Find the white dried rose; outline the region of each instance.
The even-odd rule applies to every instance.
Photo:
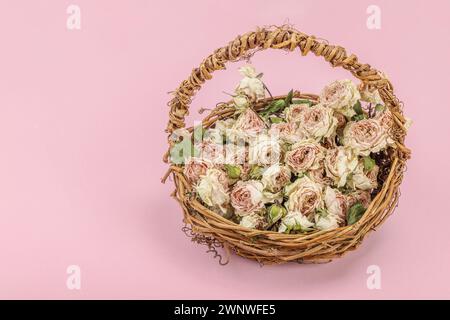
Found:
[[[233,102],[237,110],[245,110],[249,105],[249,100],[247,96],[243,95],[237,95],[233,97]]]
[[[307,109],[299,115],[300,128],[305,135],[312,139],[319,140],[324,137],[326,138],[330,137],[335,134],[338,122],[338,120],[333,116],[334,112],[333,109],[324,106],[320,104],[314,106]]]
[[[232,190],[230,196],[231,200],[231,204],[236,211],[236,214],[242,216],[247,215],[263,208],[265,198],[263,192],[264,186],[260,181],[252,180],[246,181],[238,181]]]
[[[362,162],[358,164],[356,169],[352,175],[352,177],[348,183],[351,188],[363,190],[371,190],[376,189],[378,185],[377,179],[379,168],[376,164],[369,172],[365,172],[363,163]]]
[[[288,212],[288,214],[284,217],[282,219],[279,227],[278,232],[283,233],[288,233],[291,231],[298,231],[302,232],[311,230],[314,225],[308,218],[301,213],[299,212]]]
[[[330,188],[332,187],[326,186],[324,194],[324,202],[328,213],[332,215],[336,216],[337,222],[341,225],[344,221],[345,223],[348,208],[347,203],[347,197],[336,189]]]
[[[232,128],[233,128],[234,124],[235,124],[236,120],[232,118],[227,118],[229,119],[221,120],[217,120],[215,123],[215,129],[219,130],[221,133],[225,135],[227,131],[228,130]]]
[[[314,217],[315,225],[316,229],[321,230],[330,230],[335,229],[339,227],[339,220],[337,216],[330,213],[317,213]]]
[[[257,76],[256,70],[251,66],[248,65],[239,69],[240,72],[244,77],[240,82],[235,91],[239,94],[243,94],[250,98],[250,99],[255,100],[261,99],[265,97],[265,89],[263,83]]]
[[[299,129],[297,123],[293,122],[282,122],[278,123],[272,124],[268,132],[272,136],[278,137],[282,141],[287,143],[294,144],[304,139],[304,135]]]
[[[384,102],[381,97],[379,93],[378,89],[372,90],[374,91],[369,91],[368,88],[363,89],[365,90],[360,91],[361,96],[361,100],[367,102],[377,105],[378,104],[384,104]]]
[[[339,146],[333,149],[327,149],[324,163],[326,175],[332,179],[334,183],[337,187],[342,187],[347,183],[347,178],[356,168],[358,164],[358,158],[356,154],[349,148]]]
[[[344,129],[343,145],[352,148],[358,155],[367,156],[372,152],[376,153],[385,149],[389,146],[394,146],[394,142],[390,137],[384,126],[380,122],[378,119],[365,119],[355,122],[349,122]]]
[[[300,103],[298,104],[292,104],[283,111],[283,115],[285,119],[289,122],[296,122],[300,121],[300,118],[301,114],[310,108],[310,105],[306,103]]]
[[[252,78],[254,78],[258,76],[258,73],[257,73],[255,68],[251,65],[248,64],[244,66],[240,68],[239,67],[239,72],[240,72],[242,76]]]
[[[250,141],[249,152],[249,160],[250,164],[271,165],[279,162],[281,154],[281,147],[279,142],[275,137],[264,134],[261,134],[254,139]]]
[[[263,229],[265,222],[263,217],[255,213],[254,213],[243,216],[240,222],[240,226],[242,226],[251,229]]]
[[[287,152],[285,156],[285,162],[293,172],[297,173],[301,173],[309,170],[313,170],[321,168],[321,162],[324,158],[325,150],[320,144],[315,141],[311,140],[303,140],[293,145],[290,151]]]
[[[289,211],[293,211],[298,212],[304,215],[309,215],[319,208],[323,207],[322,185],[313,181],[307,176],[303,176],[295,181],[295,182],[285,187],[285,194],[289,197],[286,203],[286,207]]]
[[[262,175],[261,181],[266,189],[272,192],[278,192],[286,185],[290,182],[291,174],[290,169],[285,166],[281,165],[277,163],[271,166],[264,171]]]
[[[213,208],[218,208],[223,213],[227,213],[227,205],[230,201],[230,197],[228,193],[228,179],[223,171],[213,168],[207,170],[205,175],[201,176],[199,183],[194,187],[201,200],[207,205]]]
[[[319,99],[321,103],[325,106],[333,109],[339,112],[350,118],[357,113],[352,108],[361,97],[357,87],[351,80],[344,79],[346,80],[338,80],[328,85],[324,88],[320,94]]]

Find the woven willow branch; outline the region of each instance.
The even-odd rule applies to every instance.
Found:
[[[172,174],[176,189],[173,195],[181,205],[184,215],[184,222],[188,225],[197,242],[205,244],[218,255],[215,249],[219,244],[246,258],[253,259],[263,264],[277,264],[292,261],[304,263],[311,262],[315,263],[326,262],[357,248],[368,233],[374,230],[390,215],[397,203],[399,195],[399,189],[406,166],[406,161],[410,156],[410,150],[403,145],[406,133],[405,124],[400,101],[394,96],[392,84],[378,71],[367,64],[360,63],[355,55],[348,56],[344,48],[332,45],[288,27],[278,27],[264,28],[239,36],[226,46],[216,50],[201,63],[199,67],[194,69],[189,78],[181,83],[170,102],[169,122],[166,131],[170,134],[176,129],[185,127],[185,119],[192,99],[205,81],[211,79],[213,71],[225,69],[226,62],[238,61],[259,50],[271,48],[293,51],[298,47],[302,55],[312,52],[318,56],[322,56],[334,67],[340,66],[348,70],[362,82],[362,86],[370,90],[378,89],[381,97],[394,116],[394,124],[390,131],[390,135],[396,142],[397,147],[392,155],[390,172],[380,191],[375,197],[363,216],[356,224],[326,231],[318,231],[302,234],[284,234],[271,231],[248,229],[238,225],[203,206],[192,194],[190,185],[185,178],[181,167],[172,165],[164,180]],[[218,120],[232,116],[235,112],[224,104],[214,109],[202,122],[208,127]],[[316,100],[317,96],[295,92],[294,97]],[[271,98],[261,102],[256,108],[261,107]],[[168,163],[168,152],[163,158]],[[169,138],[169,147],[173,142]]]

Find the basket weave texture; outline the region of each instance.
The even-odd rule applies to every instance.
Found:
[[[205,82],[212,77],[213,71],[225,69],[225,64],[246,58],[257,51],[270,48],[292,51],[298,48],[303,56],[310,52],[323,57],[334,67],[341,67],[350,71],[352,75],[360,80],[363,87],[371,91],[377,89],[381,97],[393,115],[393,125],[389,132],[397,146],[391,154],[390,169],[381,189],[372,201],[361,219],[355,224],[326,231],[317,231],[301,234],[284,234],[271,231],[250,229],[238,225],[203,206],[192,194],[192,187],[183,174],[183,167],[172,164],[162,181],[172,176],[176,189],[173,194],[182,207],[185,225],[183,229],[194,241],[208,246],[208,250],[220,258],[220,263],[227,263],[231,251],[243,257],[255,260],[262,264],[278,264],[293,261],[301,263],[316,263],[327,262],[357,248],[368,233],[374,230],[391,214],[397,203],[400,194],[399,189],[406,166],[406,162],[410,157],[410,150],[403,145],[406,135],[405,120],[402,110],[402,104],[394,94],[392,84],[382,73],[367,64],[360,63],[354,54],[348,55],[343,47],[328,44],[328,42],[300,32],[290,27],[281,27],[259,28],[236,38],[227,45],[216,50],[203,61],[173,93],[173,97],[168,104],[170,109],[167,131],[170,135],[174,130],[185,127],[185,117],[188,113],[192,98]],[[233,116],[234,110],[225,104],[219,104],[203,121],[204,127],[210,127],[215,121]],[[317,100],[317,95],[305,94],[295,91],[293,97]],[[272,97],[259,102],[254,109],[261,108],[271,100],[281,97]],[[218,246],[224,248],[227,256],[223,257],[217,250]],[[164,161],[169,162],[169,151],[164,156]],[[169,138],[169,148],[174,143]]]

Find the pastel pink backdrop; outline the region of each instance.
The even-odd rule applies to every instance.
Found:
[[[204,299],[235,298],[257,299],[364,298],[450,298],[449,213],[448,203],[450,115],[448,103],[450,44],[448,40],[450,5],[449,1],[197,1],[102,1],[72,0],[34,1],[0,0],[0,298],[60,298],[64,299],[99,298],[181,298]],[[167,92],[173,90],[203,58],[238,35],[262,25],[280,24],[290,22],[303,32],[325,38],[358,55],[361,61],[369,63],[386,72],[394,84],[398,96],[405,104],[405,113],[415,121],[406,142],[413,152],[403,184],[399,207],[381,228],[367,238],[360,249],[332,263],[323,265],[289,265],[261,268],[258,264],[233,256],[230,264],[222,268],[202,246],[192,244],[180,230],[182,225],[180,207],[170,196],[173,184],[161,185],[160,180],[167,167],[160,159],[166,148]],[[293,87],[313,93],[332,80],[351,76],[345,70],[333,69],[324,60],[314,56],[302,57],[297,53],[269,51],[255,55],[252,63],[262,72],[273,93],[281,94]],[[201,118],[196,110],[227,99],[222,90],[231,91],[239,77],[236,63],[216,74],[195,99],[190,121]],[[66,8],[70,3],[81,7],[81,31],[66,30]],[[66,286],[66,267],[73,264],[82,267],[81,290],[68,290]],[[381,30],[368,30],[366,9],[371,3],[381,7]],[[381,267],[381,290],[368,290],[366,269],[370,264]]]

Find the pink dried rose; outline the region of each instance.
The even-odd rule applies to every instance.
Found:
[[[325,107],[319,104],[314,106],[307,109],[299,115],[300,128],[304,134],[308,137],[312,139],[319,140],[324,137],[327,138],[332,136],[335,134],[338,122],[338,120],[333,116],[334,112],[332,108]]]
[[[371,201],[371,196],[370,192],[362,190],[356,190],[346,195],[347,205],[348,208],[350,208],[357,203],[361,203],[365,209],[366,208],[368,207]]]
[[[304,135],[299,129],[297,123],[293,122],[282,122],[278,123],[272,124],[268,132],[269,135],[277,137],[284,142],[293,144],[300,141],[304,139]]]
[[[365,119],[360,121],[348,123],[344,131],[343,143],[344,145],[352,148],[358,155],[367,156],[372,152],[375,153],[383,150],[394,143],[392,139],[388,135],[385,129],[377,119]]]
[[[266,129],[266,124],[258,114],[253,110],[251,108],[247,108],[238,118],[235,123],[233,127],[234,130],[240,131],[250,136],[254,136],[262,132]]]
[[[298,212],[306,216],[311,214],[315,212],[315,210],[323,206],[322,185],[315,182],[308,177],[307,176],[303,176],[290,185],[285,188],[285,194],[289,197],[287,202],[286,207],[289,211]]]
[[[310,107],[310,105],[306,103],[301,103],[297,104],[292,104],[284,110],[284,115],[285,119],[289,122],[296,122],[300,121],[300,117],[303,112],[307,111]]]
[[[285,158],[286,163],[292,171],[296,173],[300,173],[304,172],[308,170],[313,170],[321,168],[321,162],[324,157],[324,148],[319,144],[311,140],[304,140],[293,145],[291,150],[286,153]]]
[[[353,107],[356,103],[361,97],[357,87],[351,80],[337,80],[330,84],[325,87],[320,94],[319,99],[321,104],[343,114],[349,118],[356,114]]]
[[[311,169],[308,173],[308,176],[315,182],[325,185],[329,185],[333,184],[333,179],[332,179],[327,176],[324,168],[322,164],[322,167],[318,169],[312,170]]]
[[[256,164],[265,166],[274,164],[279,162],[281,154],[281,148],[278,138],[264,134],[260,134],[252,140],[251,140],[249,148],[249,160],[250,164]]]
[[[263,192],[264,186],[260,181],[252,180],[246,181],[238,181],[232,190],[230,195],[232,207],[236,210],[236,214],[243,216],[253,213],[258,210],[264,208],[264,197]]]
[[[263,172],[261,181],[263,184],[266,190],[275,193],[279,192],[280,190],[290,182],[291,174],[290,170],[285,166],[283,166],[277,163],[273,165],[268,168]]]
[[[208,140],[203,141],[196,144],[195,145],[196,150],[198,151],[200,155],[199,157],[207,161],[209,161],[216,165],[224,163],[225,159],[224,149],[224,145],[222,144],[218,144],[212,141]]]
[[[347,183],[347,178],[356,168],[358,164],[358,158],[353,151],[349,148],[339,146],[333,149],[327,149],[325,157],[324,164],[327,176],[333,180],[333,184],[338,187],[342,187]]]
[[[199,158],[193,157],[188,159],[185,165],[184,170],[184,174],[189,182],[193,184],[196,184],[201,176],[205,175],[207,170],[208,169],[213,167],[213,165],[210,161]]]
[[[343,225],[346,219],[347,211],[349,207],[348,206],[347,197],[336,189],[330,188],[332,187],[327,186],[325,190],[324,199],[325,205],[328,212],[329,213],[338,217],[338,221],[339,225]]]

